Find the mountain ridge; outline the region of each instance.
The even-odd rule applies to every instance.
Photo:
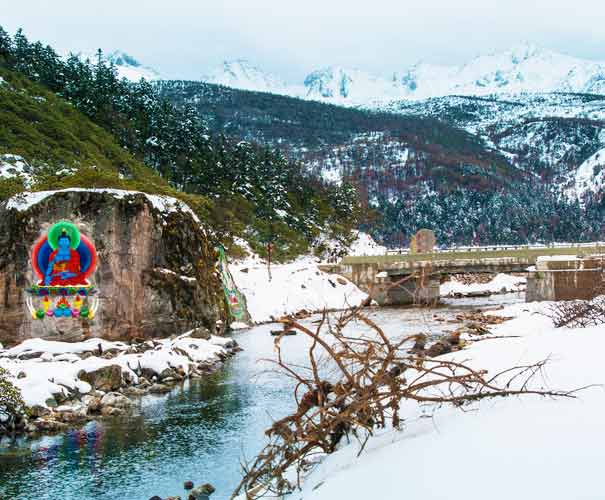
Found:
[[[342,105],[362,106],[375,108],[395,100],[415,100],[452,95],[467,95],[484,96],[507,93],[514,94],[533,92],[571,92],[605,94],[605,62],[598,62],[566,55],[525,42],[508,50],[478,56],[461,65],[438,65],[420,62],[401,72],[395,71],[390,79],[360,70],[333,65],[312,71],[305,78],[302,84],[289,85],[282,79],[255,66],[243,59],[223,63],[224,68],[231,68],[235,63],[240,68],[253,68],[253,78],[249,77],[250,70],[240,72],[236,75],[218,69],[201,79],[207,82],[245,90],[262,91]],[[263,85],[258,84],[259,79],[263,81]],[[273,86],[270,82],[280,82]]]

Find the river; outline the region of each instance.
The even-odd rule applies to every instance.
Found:
[[[191,480],[198,484],[210,481],[217,489],[211,500],[226,500],[240,478],[240,462],[244,456],[251,458],[264,444],[263,432],[275,418],[281,418],[293,409],[292,386],[287,379],[267,371],[269,364],[258,360],[274,357],[273,338],[269,333],[276,325],[261,325],[233,335],[244,350],[228,361],[222,370],[202,380],[189,381],[163,396],[144,396],[134,416],[90,422],[82,428],[57,435],[33,440],[22,439],[10,441],[6,439],[0,443],[0,500],[147,500],[154,495],[162,497],[177,495],[188,498],[183,489],[183,481]],[[510,294],[488,298],[449,301],[449,305],[435,309],[391,308],[367,310],[368,315],[391,336],[407,335],[422,332],[437,336],[445,326],[433,316],[447,317],[470,308],[490,308],[500,304],[523,301],[522,295]],[[283,338],[282,346],[290,361],[304,360],[306,340],[303,335]],[[311,326],[313,317],[303,323]]]

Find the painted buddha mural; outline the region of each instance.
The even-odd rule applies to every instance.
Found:
[[[91,300],[97,291],[88,279],[95,269],[97,256],[95,248],[91,241],[82,234],[75,225],[67,221],[59,221],[51,227],[47,234],[39,239],[32,251],[32,266],[38,282],[26,290],[30,295],[27,304],[32,317],[39,319],[47,317],[78,317],[92,319],[98,305],[98,300]]]

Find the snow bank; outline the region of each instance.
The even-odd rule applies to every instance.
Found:
[[[253,258],[237,264],[230,265],[234,280],[239,290],[245,295],[249,312],[253,322],[265,322],[303,310],[318,311],[325,309],[340,309],[358,305],[368,296],[356,286],[342,277],[326,273],[320,270],[317,263],[311,257],[305,257],[288,264],[271,265],[271,280],[266,263]]]
[[[362,256],[383,255],[387,255],[387,248],[375,242],[373,238],[369,234],[362,232],[357,232],[357,238],[351,246],[348,255],[355,256]]]
[[[59,394],[67,396],[72,393],[86,394],[92,390],[89,384],[79,379],[78,374],[82,371],[89,373],[108,366],[117,365],[121,367],[124,378],[137,382],[141,369],[147,369],[159,375],[166,369],[182,368],[186,374],[201,363],[214,363],[222,359],[227,353],[227,349],[235,344],[231,339],[213,336],[208,340],[192,338],[189,332],[174,339],[157,340],[149,344],[151,348],[142,352],[133,352],[132,346],[119,342],[109,342],[98,338],[75,343],[30,339],[15,347],[5,350],[0,349],[0,367],[6,369],[11,377],[11,382],[20,389],[26,405],[31,407],[36,405],[48,407],[48,400]],[[97,353],[100,345],[103,352],[114,351],[115,357],[108,359],[91,354],[83,360],[78,354]]]
[[[335,498],[397,500],[401,498],[496,500],[543,498],[556,500],[602,498],[601,470],[605,455],[605,434],[603,430],[603,414],[605,410],[605,394],[602,387],[592,387],[579,393],[577,399],[555,399],[532,396],[486,400],[464,411],[448,407],[436,408],[404,403],[401,415],[407,415],[403,431],[385,431],[370,439],[363,453],[357,459],[358,445],[346,445],[323,461],[304,482],[302,493],[295,496],[307,500],[331,500]],[[531,303],[510,306],[496,314],[516,317],[511,321],[492,327],[493,335],[521,337],[480,341],[448,357],[494,373],[505,368],[549,359],[546,369],[547,377],[538,386],[556,389],[571,389],[605,382],[602,360],[605,343],[602,327],[579,329],[555,329],[550,319],[543,315],[548,309],[549,303]]]
[[[522,277],[512,276],[501,273],[497,275],[488,283],[481,283],[465,284],[454,279],[444,283],[440,287],[440,295],[443,297],[449,297],[479,294],[490,294],[516,292],[523,290],[526,284],[526,278]]]

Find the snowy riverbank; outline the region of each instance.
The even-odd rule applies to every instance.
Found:
[[[325,459],[305,480],[302,492],[296,496],[305,500],[325,500],[337,498],[394,500],[404,497],[413,498],[482,500],[487,496],[492,499],[531,498],[567,499],[601,498],[600,468],[605,456],[605,435],[602,429],[602,416],[605,409],[605,394],[602,387],[592,387],[577,393],[577,399],[555,399],[529,395],[482,401],[462,410],[450,407],[419,406],[415,403],[404,402],[401,414],[407,416],[402,431],[386,430],[372,437],[359,458],[357,444],[346,445]],[[443,358],[461,361],[492,374],[511,367],[548,359],[544,376],[536,378],[533,387],[566,390],[605,382],[601,354],[605,346],[603,327],[580,329],[555,329],[547,315],[549,302],[511,305],[496,314],[515,318],[490,328],[493,336],[508,338],[484,339]]]
[[[224,360],[237,351],[237,344],[231,339],[209,335],[206,331],[198,329],[171,339],[161,339],[130,343],[105,341],[98,338],[75,343],[30,339],[10,349],[0,349],[0,367],[6,371],[8,381],[18,388],[30,416],[15,423],[6,416],[4,430],[0,426],[0,436],[8,431],[33,432],[40,430],[62,430],[67,424],[81,422],[99,415],[117,415],[125,412],[135,404],[130,398],[149,393],[169,393],[171,385],[187,378],[202,376],[219,368]]]

